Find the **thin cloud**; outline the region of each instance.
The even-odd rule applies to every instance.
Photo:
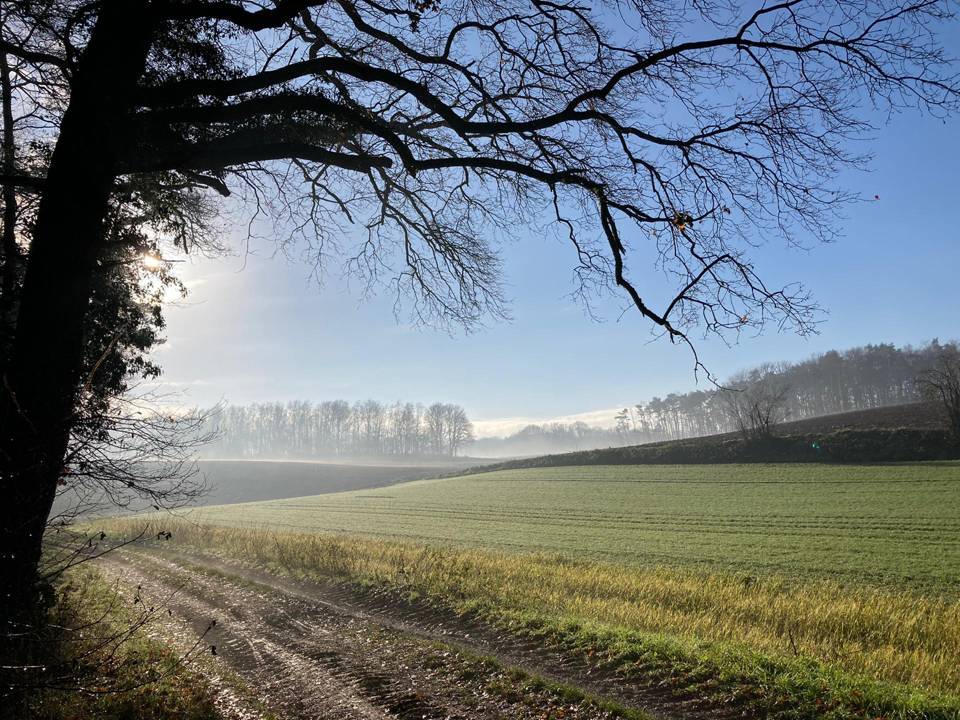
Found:
[[[606,428],[613,428],[616,423],[615,417],[621,408],[613,408],[549,417],[513,417],[473,421],[474,433],[477,438],[502,437],[512,434],[531,424],[543,424],[558,423],[571,424],[577,422],[583,422],[595,427]]]

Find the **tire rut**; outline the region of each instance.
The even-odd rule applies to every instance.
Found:
[[[349,586],[302,581],[207,556],[150,549],[125,550],[105,563],[115,572],[146,587],[182,587],[169,601],[178,615],[193,618],[194,632],[202,632],[213,615],[226,620],[211,629],[210,641],[236,671],[264,691],[263,702],[287,717],[401,718],[407,720],[430,718],[545,717],[541,712],[529,716],[530,698],[508,709],[504,700],[493,697],[480,677],[468,683],[444,670],[443,665],[457,663],[448,656],[439,662],[429,654],[440,652],[423,643],[441,643],[455,650],[494,657],[499,662],[666,720],[720,720],[751,715],[743,706],[716,706],[688,691],[679,692],[666,682],[625,676],[588,659],[562,654],[533,639],[500,631],[477,619],[425,604],[402,601],[387,593],[359,592]],[[589,717],[609,717],[603,711]]]

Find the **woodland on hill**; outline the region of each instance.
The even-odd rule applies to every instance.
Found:
[[[797,363],[770,363],[737,373],[722,384],[727,387],[748,385],[760,377],[773,378],[784,393],[778,419],[792,421],[838,413],[871,409],[920,401],[922,397],[917,380],[945,351],[957,352],[957,342],[942,343],[935,339],[923,345],[898,347],[891,344],[873,344],[840,351],[832,350]],[[682,393],[672,393],[622,409],[616,416],[616,425],[612,428],[593,427],[581,422],[530,425],[507,437],[480,439],[470,447],[469,452],[481,456],[525,455],[629,445],[697,437],[733,431],[738,429],[722,390],[710,388]]]
[[[956,343],[941,344],[937,339],[918,347],[907,346],[899,348],[891,344],[868,345],[841,351],[830,351],[797,363],[779,363],[739,373],[725,385],[741,384],[759,371],[776,374],[787,390],[784,402],[784,420],[797,420],[824,415],[916,402],[922,399],[916,380],[924,372],[930,368],[945,348],[956,348]],[[733,430],[731,421],[715,389],[673,394],[627,408],[618,415],[618,432],[651,441],[700,436]]]
[[[344,400],[314,402],[302,401],[229,405],[211,411],[208,416],[215,439],[203,449],[207,457],[232,458],[317,458],[393,456],[397,457],[456,456],[473,438],[473,428],[463,408],[455,404],[435,403],[425,407],[421,404],[397,402],[389,405],[373,400],[351,403]]]
[[[224,407],[208,414],[217,438],[204,451],[208,457],[235,458],[449,457],[460,455],[487,457],[535,454],[647,443],[725,433],[738,429],[722,390],[713,387],[682,393],[671,393],[620,410],[612,428],[596,427],[583,422],[532,424],[506,437],[476,438],[465,409],[456,404],[434,403],[428,406],[407,402],[388,404],[373,400],[351,403],[345,400],[276,402]],[[922,399],[917,380],[946,351],[957,352],[957,342],[941,343],[936,339],[919,346],[870,345],[820,354],[796,363],[768,363],[742,371],[723,382],[724,387],[747,386],[761,378],[774,381],[784,396],[776,415],[780,422],[917,402]]]

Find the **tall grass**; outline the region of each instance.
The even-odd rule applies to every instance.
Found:
[[[647,567],[658,563],[710,571],[826,578],[840,582],[960,597],[960,464],[924,464],[890,466],[770,465],[572,467],[494,472],[441,480],[406,483],[388,488],[192,509],[188,519],[209,524],[303,532],[343,533],[437,546],[556,553],[582,559]]]
[[[960,716],[960,600],[924,596],[914,591],[853,586],[826,579],[799,580],[654,567],[625,566],[550,556],[435,547],[357,537],[232,528],[164,520],[175,541],[294,575],[335,577],[411,591],[462,609],[479,612],[494,622],[531,629],[605,653],[618,662],[671,660],[687,662],[691,668],[713,667],[710,672],[763,680],[779,687],[796,686],[846,685],[851,697],[875,694],[862,702],[889,715],[928,717],[926,708],[939,707],[938,716]],[[137,521],[114,521],[113,532],[143,528]]]
[[[106,579],[87,567],[70,570],[56,589],[56,602],[50,613],[51,636],[47,645],[47,676],[28,693],[25,716],[34,720],[133,720],[224,720],[216,705],[214,688],[190,664],[193,660],[156,637],[156,626],[144,619]]]

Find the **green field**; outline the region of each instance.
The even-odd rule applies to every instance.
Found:
[[[163,548],[193,548],[301,577],[329,578],[425,597],[461,612],[478,613],[492,623],[592,657],[657,686],[667,681],[694,695],[741,702],[766,718],[960,718],[960,462],[865,466],[826,465],[600,466],[508,470],[440,480],[424,480],[376,489],[189,510],[183,519],[154,514],[147,536],[170,529],[174,539]],[[116,537],[143,533],[143,517],[116,521],[106,529]]]
[[[381,538],[446,546],[479,547],[509,551],[553,553],[631,565],[693,566],[706,569],[783,575],[828,576],[879,585],[918,587],[930,592],[955,592],[960,586],[960,462],[878,466],[789,465],[633,466],[566,467],[493,472],[442,480],[419,481],[386,488],[192,510],[190,517],[208,523],[288,531],[370,535]]]

